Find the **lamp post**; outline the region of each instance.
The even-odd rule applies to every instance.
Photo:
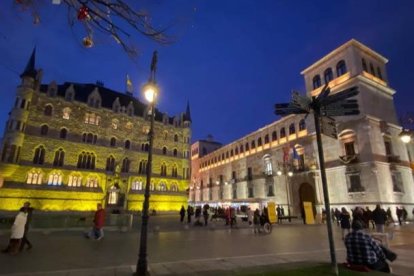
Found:
[[[408,157],[410,164],[411,167],[411,157],[410,152],[408,148],[408,144],[411,142],[412,138],[412,133],[411,131],[407,129],[403,129],[403,130],[399,135],[399,136],[401,140],[406,146]]]
[[[289,178],[293,176],[293,172],[289,170],[289,166],[285,163],[283,163],[282,170],[279,169],[277,172],[277,175],[280,176],[284,175],[285,177],[286,190],[288,215],[288,221],[291,222],[290,202],[289,181]]]
[[[150,75],[148,83],[143,86],[143,93],[145,98],[149,104],[149,109],[148,113],[150,117],[150,127],[148,135],[149,144],[148,155],[148,159],[146,171],[146,182],[144,195],[144,199],[142,211],[142,217],[139,252],[137,265],[136,270],[136,275],[141,276],[148,275],[147,268],[147,231],[149,215],[149,206],[150,188],[152,169],[152,156],[153,146],[154,128],[155,106],[159,90],[156,84],[155,78],[157,59],[157,51],[154,51],[152,59],[151,66]]]

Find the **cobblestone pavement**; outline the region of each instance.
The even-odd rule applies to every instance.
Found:
[[[177,223],[175,218],[161,216],[152,220],[148,240],[148,259],[152,275],[229,275],[238,271],[244,271],[248,268],[259,271],[261,267],[282,265],[287,263],[320,262],[330,262],[326,230],[326,225],[313,225],[287,224],[275,226],[271,235],[261,235],[253,234],[246,224],[240,224],[238,229],[230,230],[220,223],[198,228]],[[67,231],[32,231],[30,238],[34,245],[32,250],[23,252],[16,256],[0,255],[0,274],[13,275],[131,275],[137,260],[139,234],[137,230],[125,233],[112,229],[107,229],[104,240],[98,241],[84,239],[81,230]],[[392,265],[395,275],[411,275],[414,270],[414,225],[405,225],[401,227],[395,227],[394,236],[389,245],[398,254],[398,258]],[[345,259],[345,251],[338,226],[333,228],[338,262],[342,263]],[[6,246],[8,238],[8,232],[0,234],[0,245]]]

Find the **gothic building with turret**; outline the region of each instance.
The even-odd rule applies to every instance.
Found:
[[[16,210],[27,200],[37,209],[58,211],[67,210],[82,211],[95,209],[97,203],[102,203],[109,207],[126,210],[140,210],[143,203],[148,151],[148,134],[150,123],[147,106],[134,97],[128,92],[122,93],[106,88],[102,84],[58,83],[42,84],[42,71],[35,68],[35,49],[21,77],[21,83],[17,86],[15,103],[10,112],[1,145],[0,176],[0,210]],[[179,210],[180,206],[187,204],[187,191],[190,172],[189,153],[191,134],[191,118],[188,104],[187,111],[172,117],[157,110],[155,114],[153,164],[151,188],[150,208],[162,211]]]

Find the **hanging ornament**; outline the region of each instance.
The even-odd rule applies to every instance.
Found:
[[[88,36],[82,39],[84,40],[82,41],[83,45],[85,48],[89,48],[93,47],[93,43],[94,45],[92,37]]]
[[[90,16],[88,8],[86,6],[82,6],[78,11],[78,15],[77,16],[78,20],[86,20],[90,19]]]

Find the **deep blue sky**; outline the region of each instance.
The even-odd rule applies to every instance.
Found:
[[[168,46],[160,46],[143,37],[135,36],[141,55],[134,63],[114,41],[100,37],[92,49],[84,49],[79,42],[83,36],[81,28],[69,29],[66,10],[63,6],[54,6],[45,0],[41,10],[41,25],[33,25],[30,14],[19,12],[12,8],[11,0],[0,3],[0,91],[2,100],[0,104],[0,131],[3,131],[5,121],[14,101],[16,87],[19,83],[19,75],[24,68],[33,47],[37,47],[37,67],[44,70],[43,84],[55,80],[59,83],[66,81],[91,83],[102,80],[108,88],[124,92],[126,72],[130,75],[137,93],[141,84],[147,80],[152,50],[159,50],[159,58],[157,78],[162,89],[159,108],[171,115],[185,110],[186,102],[190,100],[193,123],[193,141],[204,138],[211,133],[216,140],[226,143],[241,137],[277,119],[273,112],[273,103],[289,101],[291,89],[297,89],[304,92],[304,83],[300,71],[351,38],[355,38],[389,59],[388,72],[391,87],[397,90],[395,101],[399,113],[413,112],[414,18],[414,1],[408,0],[347,1],[239,0],[212,0],[138,1],[148,10],[153,12],[153,22],[157,24],[176,23],[173,32],[178,38],[175,44]]]

